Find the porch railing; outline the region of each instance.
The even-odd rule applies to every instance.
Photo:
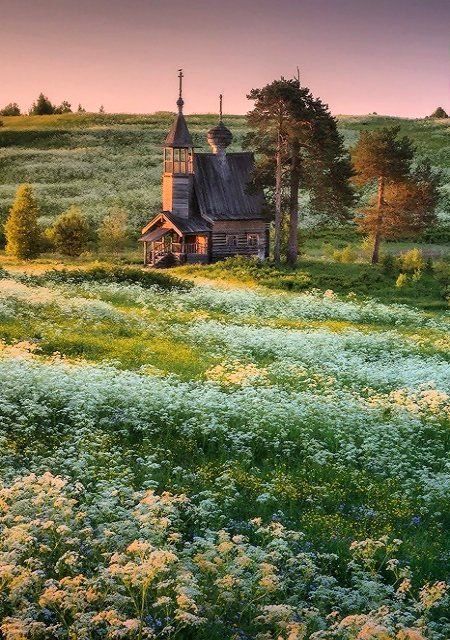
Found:
[[[162,242],[153,242],[153,251],[159,253],[191,254],[207,254],[208,250],[207,245],[198,243],[178,243],[174,242],[166,244]]]

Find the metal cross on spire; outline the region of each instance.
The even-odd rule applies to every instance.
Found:
[[[178,73],[179,81],[179,97],[177,101],[177,104],[180,115],[181,114],[183,109],[184,102],[182,96],[182,80],[184,76],[183,74],[183,70],[179,68],[179,75]]]

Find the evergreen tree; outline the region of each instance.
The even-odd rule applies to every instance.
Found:
[[[121,252],[125,247],[128,240],[128,215],[126,210],[117,206],[109,212],[103,219],[98,230],[98,235],[101,248],[106,251],[111,252]]]
[[[362,131],[358,142],[352,151],[352,158],[356,173],[353,180],[357,184],[364,184],[377,183],[377,195],[376,202],[372,206],[361,211],[362,215],[369,220],[374,240],[372,256],[372,264],[378,263],[380,243],[387,224],[385,217],[392,217],[392,207],[393,199],[389,205],[385,198],[386,186],[396,182],[402,182],[408,177],[411,163],[414,153],[414,148],[411,140],[407,137],[398,138],[400,127],[396,126],[373,131]]]
[[[38,207],[31,185],[27,184],[23,184],[18,187],[14,201],[5,224],[6,250],[8,254],[20,259],[30,259],[39,255],[39,244],[40,232],[37,221],[38,217]]]
[[[72,205],[69,209],[58,217],[49,232],[50,239],[58,252],[70,256],[78,256],[87,248],[87,244],[89,240],[89,226],[87,221],[80,208]]]
[[[13,102],[8,104],[2,109],[0,111],[0,115],[3,116],[17,116],[21,115],[20,109],[17,103]]]
[[[430,118],[443,119],[445,119],[449,117],[447,113],[442,107],[438,107],[430,116]]]
[[[54,109],[54,113],[57,114],[72,113],[71,105],[69,102],[65,100],[59,106]]]
[[[260,89],[253,89],[248,97],[256,103],[247,116],[252,132],[246,137],[246,144],[253,147],[259,156],[254,183],[264,188],[269,200],[275,205],[275,231],[274,256],[277,262],[281,258],[281,236],[283,224],[283,211],[287,209],[289,213],[287,259],[290,265],[295,266],[298,253],[299,195],[304,194],[309,195],[312,211],[321,213],[332,219],[346,218],[349,214],[348,207],[353,203],[353,193],[349,181],[353,171],[335,120],[324,103],[313,97],[309,90],[301,86],[298,79],[287,80],[282,78]]]
[[[55,111],[55,107],[45,95],[42,92],[38,97],[37,101],[33,103],[33,104],[29,111],[30,115],[52,115]]]

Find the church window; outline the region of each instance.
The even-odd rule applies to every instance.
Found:
[[[171,148],[166,148],[164,152],[164,154],[165,164],[164,169],[166,173],[172,173],[173,171],[173,149]]]
[[[238,244],[238,237],[237,235],[233,235],[227,234],[226,239],[226,243],[227,247],[234,248],[236,248]]]
[[[247,246],[250,247],[257,247],[259,243],[259,234],[255,233],[247,233]]]

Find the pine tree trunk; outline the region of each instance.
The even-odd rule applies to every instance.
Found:
[[[371,263],[376,265],[379,261],[379,251],[380,247],[383,217],[384,193],[384,188],[385,184],[383,175],[378,178],[378,187],[377,210],[378,210],[376,222],[376,226],[374,238],[374,243],[372,256]]]
[[[298,256],[298,227],[299,215],[298,204],[300,181],[300,156],[299,158],[300,148],[298,139],[294,138],[291,149],[290,190],[289,223],[289,233],[287,253],[287,262],[293,269],[296,265]]]
[[[282,134],[281,130],[282,124],[282,112],[280,107],[277,137],[276,158],[276,173],[275,196],[275,227],[274,250],[274,262],[279,263],[281,259],[281,239],[282,217]]]

